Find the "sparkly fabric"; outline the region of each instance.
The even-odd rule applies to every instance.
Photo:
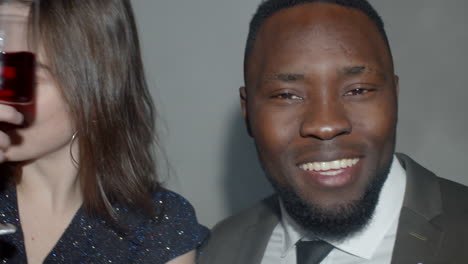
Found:
[[[160,264],[165,263],[172,259],[198,247],[208,236],[208,229],[197,222],[194,210],[188,201],[176,193],[163,189],[153,196],[154,204],[162,204],[164,209],[160,215],[151,219],[132,212],[122,207],[114,207],[127,228],[127,232],[116,232],[105,220],[93,218],[87,215],[83,209],[79,209],[71,222],[55,246],[46,258],[43,264],[70,263],[76,264],[103,263],[143,263]],[[13,186],[0,193],[0,221],[14,224],[17,228],[17,232],[10,235],[0,236],[0,263],[26,263],[26,256],[21,227],[19,219],[16,194],[16,188]]]

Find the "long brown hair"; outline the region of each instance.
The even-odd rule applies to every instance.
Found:
[[[112,204],[117,203],[148,212],[152,209],[151,193],[159,188],[154,157],[155,137],[155,111],[145,78],[134,14],[129,0],[42,0],[39,5],[38,13],[40,43],[44,50],[52,73],[59,85],[77,132],[79,149],[78,166],[78,174],[81,182],[84,199],[84,208],[91,214],[116,220]]]

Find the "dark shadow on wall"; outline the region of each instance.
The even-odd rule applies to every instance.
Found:
[[[226,202],[227,214],[231,215],[238,212],[242,209],[247,208],[273,192],[270,184],[267,180],[259,164],[256,152],[252,138],[247,133],[240,111],[236,110],[232,115],[230,125],[229,135],[227,135],[227,141],[225,147],[225,172],[223,173],[224,199]]]

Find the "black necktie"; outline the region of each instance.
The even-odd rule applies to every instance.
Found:
[[[329,253],[333,248],[333,246],[321,240],[315,241],[300,241],[296,243],[296,250],[297,264],[319,264]]]

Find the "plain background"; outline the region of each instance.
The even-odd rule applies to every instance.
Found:
[[[171,168],[161,159],[161,174],[170,188],[182,194],[194,205],[200,222],[210,227],[223,218],[251,205],[272,191],[259,166],[253,144],[246,132],[240,111],[238,89],[243,84],[242,71],[242,57],[249,21],[260,0],[139,0],[133,2],[138,24],[148,80],[160,115],[159,124],[161,141]],[[395,60],[396,72],[400,77],[400,112],[397,151],[406,153],[440,176],[468,185],[467,156],[468,108],[466,103],[468,96],[467,48],[468,44],[468,0],[370,0],[384,20]]]

